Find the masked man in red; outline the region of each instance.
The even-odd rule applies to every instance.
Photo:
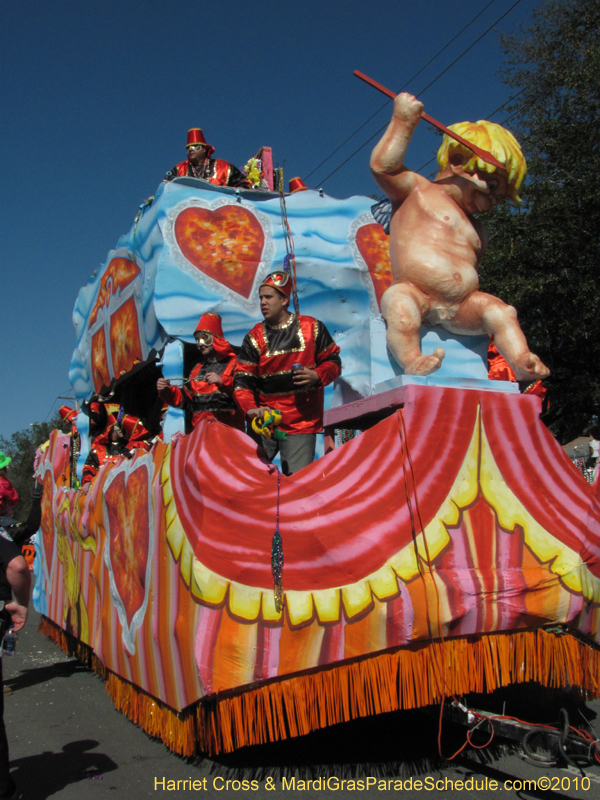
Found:
[[[187,148],[187,160],[181,162],[171,169],[165,176],[164,181],[168,182],[178,177],[193,177],[205,180],[214,185],[246,188],[250,189],[251,187],[244,174],[234,165],[224,160],[209,158],[216,148],[206,143],[202,130],[198,128],[193,128],[188,131],[186,150]]]
[[[324,387],[341,374],[340,350],[321,321],[308,316],[292,314],[288,309],[292,286],[291,278],[286,271],[277,271],[267,276],[259,288],[260,306],[264,321],[258,324],[246,335],[237,362],[234,380],[234,398],[248,420],[264,416],[264,410],[278,409],[283,417],[277,427],[286,434],[285,440],[265,439],[261,442],[270,461],[280,452],[283,474],[290,475],[314,461],[316,433],[322,431],[323,419]]]
[[[201,419],[213,418],[227,425],[243,430],[243,416],[236,407],[233,398],[233,374],[237,354],[223,335],[221,318],[219,314],[209,312],[202,315],[194,333],[201,358],[200,362],[194,367],[182,390],[170,384],[168,380],[161,377],[157,382],[157,388],[160,398],[171,406],[185,408],[192,412],[192,426],[195,427]]]
[[[149,446],[145,438],[150,435],[138,417],[128,414],[120,415],[116,418],[111,414],[107,414],[107,428],[94,438],[82,472],[81,488],[86,494],[89,490],[92,482],[104,464],[109,463],[115,463],[122,458],[131,459],[137,449],[149,450]]]

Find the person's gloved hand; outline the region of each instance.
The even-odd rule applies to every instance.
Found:
[[[36,500],[41,498],[43,494],[43,485],[35,479],[33,485],[30,491],[30,495],[32,499]]]

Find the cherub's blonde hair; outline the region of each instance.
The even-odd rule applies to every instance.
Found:
[[[498,124],[484,120],[480,120],[476,123],[464,122],[452,125],[448,128],[470,142],[489,152],[505,166],[509,187],[509,199],[520,202],[519,191],[526,174],[527,168],[526,162],[518,142],[510,132]],[[491,173],[497,171],[495,167],[483,161],[463,145],[445,134],[437,156],[438,165],[440,172],[446,168],[451,157],[456,154],[462,155],[465,160],[462,168],[467,172],[472,173],[479,170]]]

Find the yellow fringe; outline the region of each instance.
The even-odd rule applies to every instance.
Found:
[[[178,713],[105,668],[88,648],[43,616],[39,629],[68,653],[74,654],[106,679],[107,689],[116,707],[148,733],[161,739],[168,748],[184,756],[230,752],[239,748],[304,735],[312,731],[365,716],[440,703],[444,696],[491,692],[503,686],[534,681],[549,688],[573,686],[581,689],[588,698],[600,697],[600,651],[569,632],[559,635],[541,630],[497,633],[418,644],[292,677],[272,680],[255,688],[213,695]]]

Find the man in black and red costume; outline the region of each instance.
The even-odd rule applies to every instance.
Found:
[[[265,439],[261,442],[270,461],[280,451],[283,474],[290,475],[314,461],[316,433],[322,431],[323,419],[324,387],[341,374],[340,350],[322,322],[312,317],[292,314],[288,309],[293,281],[286,271],[276,271],[267,276],[259,288],[260,306],[264,321],[255,325],[245,338],[237,361],[234,382],[234,398],[248,420],[263,416],[265,410],[278,409],[283,417],[277,427],[286,434],[285,440]]]
[[[183,390],[171,385],[168,380],[161,377],[157,382],[157,388],[160,398],[171,406],[189,409],[192,413],[192,427],[196,426],[201,419],[214,418],[223,423],[243,430],[243,416],[236,407],[233,398],[233,374],[237,354],[223,335],[221,318],[219,314],[209,312],[201,316],[194,334],[202,360],[193,368]]]
[[[104,464],[109,463],[114,463],[123,458],[131,459],[137,449],[149,450],[148,437],[149,433],[139,418],[132,415],[119,413],[116,419],[111,412],[107,416],[107,427],[94,438],[82,472],[81,488],[86,493],[90,490],[91,484]]]
[[[164,181],[170,181],[178,177],[193,177],[205,180],[214,185],[244,188],[252,188],[243,173],[234,165],[224,160],[209,158],[216,148],[207,144],[201,128],[193,128],[188,131],[186,150],[187,148],[187,160],[181,162],[171,169],[165,176]]]

